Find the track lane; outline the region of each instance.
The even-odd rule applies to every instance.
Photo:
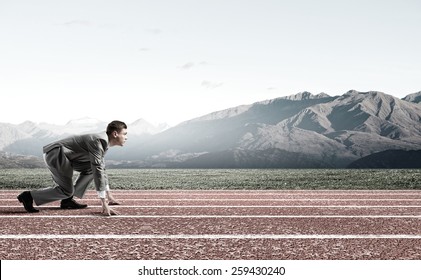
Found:
[[[135,215],[150,216],[176,216],[183,215],[187,216],[200,215],[269,215],[275,216],[284,215],[318,216],[316,215],[348,216],[421,216],[421,206],[242,206],[240,205],[234,206],[146,206],[124,205],[111,206],[122,215],[131,216]],[[17,206],[0,206],[0,219],[3,217],[13,217],[17,218],[29,215],[34,217],[41,216],[60,216],[64,215],[75,216],[87,216],[91,215],[96,216],[101,210],[101,206],[97,205],[90,205],[87,209],[73,210],[64,210],[60,209],[59,205],[37,207],[41,211],[38,213],[28,214],[21,205]]]
[[[280,191],[173,191],[173,197],[171,191],[115,191],[115,196],[123,202],[123,206],[114,206],[125,216],[109,217],[99,216],[100,207],[94,191],[88,192],[85,200],[91,207],[83,210],[62,210],[54,203],[41,208],[41,212],[29,217],[15,197],[20,191],[0,191],[0,221],[2,225],[0,232],[0,259],[239,259],[421,259],[420,191]],[[301,214],[308,217],[293,217]]]
[[[66,240],[46,239],[2,240],[0,254],[1,259],[8,259],[53,260],[57,259],[76,260],[160,260],[284,260],[415,260],[421,259],[421,243],[419,239],[285,239],[278,240],[266,239],[211,239],[200,238],[196,239],[105,239],[70,239]]]
[[[157,217],[153,216],[145,217],[130,217],[108,218],[92,216],[88,218],[58,217],[51,218],[41,217],[37,218],[1,219],[3,225],[0,231],[0,235],[39,234],[123,234],[153,234],[168,235],[185,234],[189,235],[212,234],[229,234],[233,235],[240,234],[322,234],[354,235],[363,234],[402,234],[421,235],[421,218],[389,218],[371,218],[349,217],[344,218],[328,217],[283,217],[279,218],[267,217],[233,217],[227,216],[205,217],[193,217],[189,216],[181,217]]]

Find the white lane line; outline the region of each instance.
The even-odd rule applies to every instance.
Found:
[[[250,190],[240,189],[227,190],[222,189],[194,190],[173,189],[161,190],[145,189],[141,190],[127,189],[124,190],[120,189],[114,189],[111,191],[118,193],[128,193],[130,194],[135,193],[156,195],[157,194],[178,194],[176,193],[185,194],[213,194],[234,195],[243,194],[247,195],[262,194],[301,194],[316,195],[320,194],[327,195],[348,194],[365,195],[367,194],[394,195],[401,193],[405,195],[414,194],[421,194],[421,190],[408,189],[394,190],[379,189],[365,190],[339,189],[335,190],[329,189],[320,190],[306,189],[297,190],[287,189],[267,189],[263,190],[255,189]],[[24,191],[33,190],[31,189],[0,189],[0,193],[19,193]],[[94,191],[87,191],[85,195],[93,195],[97,193]]]
[[[337,201],[420,201],[421,203],[421,198],[406,198],[402,199],[384,198],[355,198],[339,199],[333,198],[329,199],[321,198],[298,198],[300,199],[292,198],[273,198],[269,199],[261,198],[172,198],[164,199],[166,198],[161,199],[139,198],[125,198],[121,200],[128,201],[298,201],[302,202],[315,201],[330,201],[328,202]],[[94,199],[95,198],[84,198],[83,201],[98,201],[98,198]],[[16,197],[15,199],[0,199],[0,201],[17,201]]]
[[[112,208],[140,208],[138,209],[147,208],[421,208],[421,206],[415,205],[357,205],[242,205],[179,205],[117,205],[113,205]],[[0,205],[0,208],[23,208],[23,205]],[[35,206],[40,209],[45,208],[49,209],[54,208],[59,209],[59,205],[52,205],[46,206]],[[99,205],[88,205],[88,209],[91,208],[103,208]]]
[[[113,234],[107,235],[97,234],[73,235],[35,234],[23,235],[0,235],[0,239],[421,239],[421,235],[409,235],[405,234],[393,235],[377,235],[373,234],[363,235],[304,235],[298,234],[284,235],[262,234],[237,234],[233,235],[229,234],[214,234],[192,235],[187,235],[183,234],[177,235],[162,235],[140,234],[115,235]]]
[[[65,218],[178,218],[182,219],[199,218],[209,218],[216,219],[239,218],[243,219],[246,218],[268,218],[285,219],[308,218],[312,219],[327,218],[349,218],[354,219],[354,218],[389,219],[421,219],[421,215],[115,215],[111,216],[93,215],[39,215],[35,214],[33,215],[10,215],[0,216],[0,219],[17,218],[49,218],[53,219],[58,218],[62,219]]]
[[[379,193],[375,192],[371,193],[322,193],[324,194],[316,193],[287,193],[282,191],[270,193],[261,192],[251,193],[244,193],[240,192],[234,193],[190,193],[190,194],[174,192],[170,193],[144,193],[140,191],[134,193],[117,193],[117,195],[122,196],[131,196],[135,195],[142,196],[162,196],[166,197],[177,196],[225,196],[229,197],[244,196],[311,196],[373,196],[394,196],[398,195],[405,196],[420,196],[421,192],[411,193],[406,192],[392,193]],[[8,192],[0,191],[0,197],[3,196],[17,195],[21,192]],[[98,197],[93,193],[89,193],[85,196],[94,197]]]
[[[375,192],[379,191],[384,192],[414,192],[421,191],[418,189],[246,189],[242,188],[234,189],[190,189],[149,189],[146,188],[142,189],[114,189],[113,191],[125,192],[127,191],[132,192],[136,192],[140,191],[145,192],[175,192],[173,191],[184,192],[228,192],[226,193],[242,191],[243,192],[274,192],[278,191],[291,192]],[[96,192],[93,190],[88,190],[91,192]]]

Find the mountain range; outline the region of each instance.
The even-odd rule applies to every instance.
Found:
[[[107,155],[107,164],[112,167],[137,168],[141,167],[206,168],[344,168],[359,160],[361,167],[361,161],[376,153],[392,150],[412,152],[421,149],[421,92],[415,93],[400,99],[378,91],[362,92],[351,90],[340,96],[332,96],[322,93],[315,95],[308,92],[303,92],[293,95],[236,107],[208,114],[182,123],[172,128],[164,126],[155,127],[142,120],[128,125],[129,139],[123,149],[110,149]],[[104,130],[106,123],[90,119],[82,119],[70,122],[62,127],[27,122],[17,125],[0,123],[0,150],[14,154],[40,156],[42,145],[69,134]],[[420,154],[414,152],[415,157]]]

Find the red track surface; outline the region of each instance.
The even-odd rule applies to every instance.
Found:
[[[114,191],[115,195],[123,204],[114,207],[121,215],[110,217],[101,216],[99,202],[94,192],[90,192],[83,201],[89,204],[89,208],[81,210],[60,210],[57,202],[40,208],[40,213],[27,214],[15,198],[20,191],[0,191],[0,259],[203,259],[406,259],[421,259],[421,191],[206,191]]]

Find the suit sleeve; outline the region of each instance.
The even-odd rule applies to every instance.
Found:
[[[106,186],[108,185],[108,180],[107,176],[105,172],[105,163],[104,158],[105,152],[100,140],[98,139],[92,139],[93,141],[88,141],[88,148],[91,166],[93,174],[94,183],[97,191],[102,191],[106,190]]]

